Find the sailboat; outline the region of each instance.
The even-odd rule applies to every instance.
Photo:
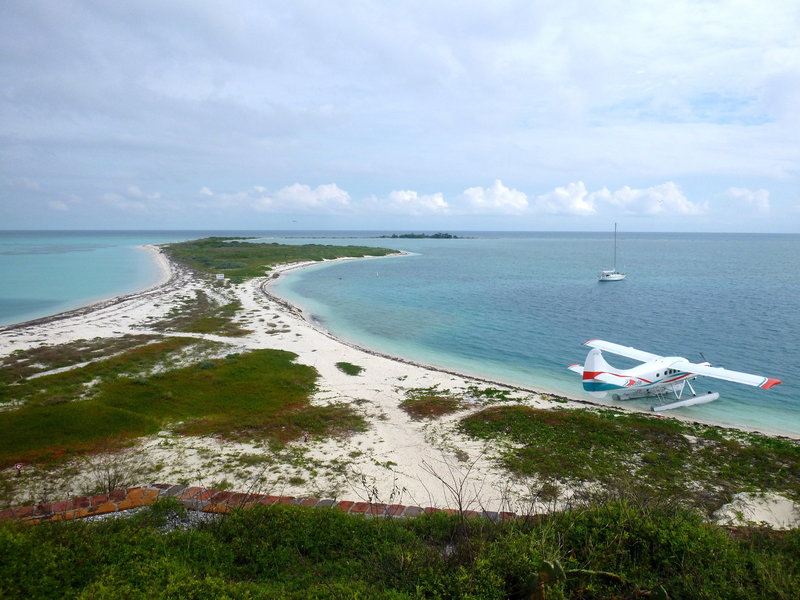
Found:
[[[625,279],[626,273],[617,272],[616,266],[617,244],[617,223],[615,223],[614,236],[614,268],[611,270],[602,270],[598,278],[599,282],[612,281],[619,281]]]

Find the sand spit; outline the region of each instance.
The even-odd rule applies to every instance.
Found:
[[[577,407],[592,403],[551,396],[388,357],[346,343],[315,327],[297,308],[270,293],[269,284],[283,272],[317,263],[286,264],[262,278],[222,287],[169,261],[158,246],[147,246],[160,263],[164,281],[159,287],[42,319],[0,328],[0,357],[20,349],[86,339],[127,335],[164,334],[150,327],[198,289],[227,302],[237,300],[243,305],[236,323],[253,333],[238,338],[199,334],[174,333],[226,343],[226,352],[264,348],[282,349],[298,354],[297,362],[314,367],[320,375],[312,404],[346,403],[362,413],[368,421],[368,430],[343,439],[304,439],[276,452],[261,442],[231,443],[212,437],[184,437],[165,431],[141,440],[138,447],[112,458],[95,457],[75,462],[71,475],[58,482],[32,467],[26,467],[27,488],[18,490],[13,504],[47,501],[85,494],[112,466],[137,479],[125,483],[132,486],[148,481],[167,481],[182,485],[297,497],[307,496],[375,502],[530,514],[553,508],[553,504],[536,504],[537,481],[513,480],[484,454],[483,443],[460,436],[453,424],[471,409],[433,421],[414,420],[399,407],[410,389],[436,387],[466,394],[469,387],[507,389],[530,407]],[[346,361],[364,369],[358,376],[345,374],[335,364]],[[569,501],[570,491],[566,490],[562,501]]]

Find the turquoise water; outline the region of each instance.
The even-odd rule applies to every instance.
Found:
[[[702,361],[701,353],[714,365],[783,379],[783,384],[768,391],[705,378],[698,381],[695,389],[719,391],[722,399],[711,404],[680,409],[681,414],[711,422],[767,429],[800,436],[800,388],[792,375],[800,354],[797,338],[800,309],[800,236],[725,234],[620,234],[618,266],[630,274],[624,282],[597,283],[596,271],[612,266],[613,248],[611,235],[586,233],[467,234],[476,239],[444,240],[378,240],[382,245],[414,252],[413,256],[332,264],[286,275],[275,290],[308,310],[331,332],[369,348],[410,359],[574,397],[584,397],[579,379],[564,366],[584,360],[587,349],[580,344],[588,338],[600,338],[658,353]],[[623,358],[608,356],[612,365],[624,367],[636,364]],[[325,240],[331,243],[376,243],[370,239]],[[649,407],[653,400],[626,401],[638,407]]]
[[[701,360],[700,352],[715,365],[782,379],[783,384],[767,391],[708,379],[699,380],[697,389],[719,391],[722,399],[710,404],[680,409],[681,414],[710,422],[766,429],[800,437],[800,387],[792,373],[800,355],[796,341],[800,311],[800,236],[727,234],[620,234],[618,267],[630,274],[623,282],[598,284],[596,271],[610,267],[613,257],[612,234],[574,233],[463,233],[473,239],[445,240],[375,239],[376,232],[299,233],[263,232],[143,232],[0,232],[0,324],[19,322],[148,287],[159,277],[152,259],[137,245],[191,239],[208,235],[260,235],[273,242],[380,245],[414,252],[411,256],[327,264],[285,275],[275,290],[308,310],[325,328],[364,347],[417,361],[497,380],[576,397],[584,397],[579,379],[564,366],[584,360],[587,349],[580,344],[588,338],[601,338],[653,352]],[[610,363],[624,368],[633,362],[609,355]]]
[[[24,321],[72,309],[91,302],[147,288],[158,282],[159,274],[151,256],[135,246],[146,243],[169,241],[169,237],[139,232],[9,232],[0,232],[0,325]]]
[[[145,289],[157,283],[160,275],[151,255],[137,246],[145,244],[171,242],[202,237],[212,232],[172,231],[0,231],[0,325],[21,322],[76,308],[92,302]]]

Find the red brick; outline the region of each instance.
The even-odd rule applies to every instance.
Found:
[[[93,513],[94,514],[105,514],[117,511],[116,503],[109,501],[108,502],[91,508]]]
[[[356,514],[361,514],[366,513],[369,509],[371,505],[366,502],[356,502],[351,508],[350,512]]]
[[[15,517],[15,511],[12,509],[8,509],[0,511],[0,521],[14,519]]]
[[[197,495],[201,494],[204,490],[204,488],[198,487],[188,487],[183,493],[178,496],[178,499],[184,500],[185,499],[193,499]]]
[[[386,504],[374,503],[370,505],[367,514],[376,515],[382,515],[385,513],[387,506]]]
[[[245,493],[233,493],[227,500],[226,504],[233,506],[244,506],[248,502],[250,495]]]
[[[339,501],[334,507],[339,510],[346,512],[349,512],[352,507],[355,503],[351,501]]]
[[[282,496],[277,498],[277,503],[286,504],[294,504],[295,497],[283,496]]]
[[[92,497],[84,496],[73,499],[72,506],[73,509],[81,509],[88,508],[92,504]]]
[[[276,503],[279,499],[279,497],[270,495],[265,495],[267,496],[262,496],[258,501],[259,504],[266,505],[271,505]]]
[[[98,506],[108,502],[109,498],[109,494],[102,494],[91,497],[91,506]]]
[[[227,504],[229,498],[233,497],[233,492],[223,491],[218,491],[211,497],[211,502],[214,504]]]
[[[394,504],[389,506],[387,511],[387,515],[393,517],[402,515],[404,512],[406,507],[402,505]]]
[[[298,503],[302,506],[307,507],[313,507],[319,502],[319,498],[301,498]]]
[[[204,501],[208,500],[214,496],[218,492],[215,490],[206,489],[201,492],[193,499],[199,501]]]
[[[49,504],[36,505],[38,509],[45,513],[62,513],[72,508],[72,500],[64,500],[62,501],[56,502]]]
[[[152,504],[158,498],[158,493],[156,490],[148,489],[138,488],[131,488],[126,499],[118,503],[118,510],[125,510]]]

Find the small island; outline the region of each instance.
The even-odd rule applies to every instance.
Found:
[[[432,234],[418,233],[396,234],[379,236],[380,238],[399,239],[465,239],[463,238],[452,234],[439,232]]]

